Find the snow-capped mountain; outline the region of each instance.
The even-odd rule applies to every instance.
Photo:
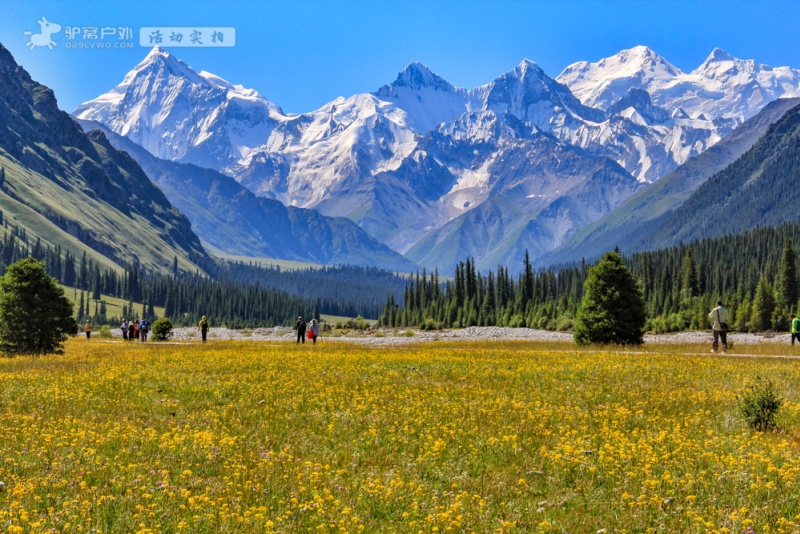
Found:
[[[637,46],[596,62],[579,62],[567,67],[556,79],[567,86],[586,105],[608,110],[632,88],[648,91],[654,104],[665,109],[675,118],[689,118],[714,122],[719,135],[725,135],[735,126],[755,115],[767,104],[776,99],[800,96],[800,70],[787,67],[774,68],[754,61],[737,59],[718,48],[714,49],[705,61],[694,71],[686,73],[671,64],[652,50],[643,46]]]
[[[291,119],[280,108],[259,95],[256,91],[232,84],[212,74],[202,71],[198,73],[164,49],[155,46],[143,60],[126,75],[121,83],[105,94],[78,107],[72,114],[78,118],[100,122],[118,134],[126,136],[159,158],[195,164],[220,170],[247,157],[255,150],[262,149],[265,142],[270,139],[276,126]]]
[[[535,222],[535,229],[518,230],[531,250],[544,251],[558,245],[575,230],[602,215],[639,187],[631,176],[641,183],[654,181],[714,144],[738,123],[736,102],[725,98],[725,84],[742,83],[752,73],[767,87],[767,67],[716,56],[688,76],[646,47],[637,47],[597,63],[573,64],[555,81],[529,59],[487,84],[470,90],[454,86],[420,63],[411,63],[392,83],[372,92],[337,98],[317,110],[299,115],[286,114],[259,94],[204,72],[197,73],[164,50],[155,49],[111,91],[79,107],[74,114],[81,119],[96,120],[162,158],[194,163],[224,172],[258,195],[274,198],[288,205],[316,209],[325,215],[349,217],[374,237],[403,253],[410,251],[424,263],[444,258],[425,249],[441,246],[442,238],[429,236],[453,223],[485,204],[484,215],[503,213],[500,229],[484,241],[466,238],[459,254],[503,258],[522,253],[520,239],[510,237],[511,218]],[[791,91],[795,70],[780,71],[771,93],[755,91],[745,104],[756,111],[773,97]],[[504,186],[511,175],[525,194]],[[567,167],[557,154],[569,154]],[[602,161],[619,165],[612,172]],[[450,246],[458,241],[450,231]]]
[[[567,67],[555,80],[567,86],[576,97],[585,105],[606,110],[618,101],[632,88],[647,90],[651,87],[663,87],[682,75],[682,71],[646,46],[636,46],[594,63],[585,61],[575,63]]]

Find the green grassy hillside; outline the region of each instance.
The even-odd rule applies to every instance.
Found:
[[[152,183],[130,156],[114,149],[100,132],[84,134],[79,125],[64,112],[60,110],[52,91],[34,81],[14,60],[8,51],[0,43],[0,209],[31,237],[41,239],[44,244],[61,247],[80,257],[83,253],[106,268],[138,262],[146,270],[164,271],[170,270],[176,257],[180,269],[193,272],[212,262],[187,220]]]

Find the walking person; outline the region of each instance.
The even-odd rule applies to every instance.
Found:
[[[92,325],[88,319],[85,323],[84,327],[84,331],[87,339],[90,339],[91,334],[92,330]]]
[[[800,340],[800,319],[793,314],[791,316],[791,343],[793,347],[795,343],[795,339]]]
[[[132,342],[134,340],[136,333],[136,320],[134,319],[128,323],[128,333],[127,340]]]
[[[712,309],[708,316],[712,323],[713,335],[712,349],[711,352],[716,353],[719,346],[719,342],[721,339],[722,347],[722,354],[725,354],[727,350],[727,333],[728,327],[727,323],[728,317],[728,311],[723,305],[721,301],[717,301],[715,309]]]
[[[146,319],[143,318],[139,326],[139,334],[140,342],[147,342],[147,336],[149,329],[149,324]]]
[[[312,339],[312,342],[314,345],[319,334],[319,323],[317,323],[316,319],[312,319],[309,328],[309,338]]]
[[[209,328],[209,323],[206,317],[204,315],[198,325],[199,330],[200,330],[203,344],[207,342],[207,335]]]
[[[126,341],[128,340],[128,333],[129,325],[127,320],[123,318],[120,328],[122,332],[123,340]]]
[[[303,345],[305,341],[306,329],[306,324],[301,314],[298,318],[296,323],[295,328],[297,332],[297,343],[303,343]]]

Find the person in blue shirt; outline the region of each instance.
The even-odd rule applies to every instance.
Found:
[[[142,319],[139,328],[139,336],[140,342],[146,342],[149,329],[149,324],[146,319]]]

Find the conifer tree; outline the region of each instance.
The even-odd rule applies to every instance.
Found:
[[[798,276],[796,258],[791,239],[786,237],[781,255],[776,293],[778,304],[788,311],[794,308],[797,304],[800,297],[798,286]]]
[[[770,329],[772,325],[772,316],[775,306],[774,292],[769,282],[766,274],[764,272],[759,279],[752,305],[750,326],[753,331],[762,331]]]
[[[584,287],[583,299],[577,314],[574,332],[574,340],[580,344],[596,343],[639,344],[643,342],[644,327],[646,318],[644,300],[641,290],[632,274],[624,265],[618,252],[607,252],[598,263],[590,269]]]
[[[68,336],[76,333],[77,325],[73,316],[72,305],[55,279],[47,275],[44,264],[31,258],[25,258],[8,267],[6,274],[0,278],[0,350],[7,354],[46,354],[61,351],[61,346]]]

